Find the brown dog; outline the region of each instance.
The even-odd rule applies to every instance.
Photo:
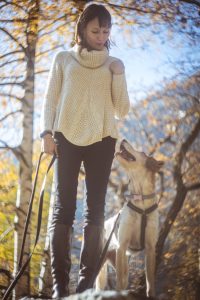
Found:
[[[110,243],[105,262],[100,271],[96,281],[96,290],[104,289],[107,282],[107,264],[109,260],[116,269],[117,281],[116,289],[121,290],[126,289],[128,284],[128,262],[126,254],[128,250],[133,252],[139,250],[145,249],[146,281],[147,288],[146,293],[148,297],[155,297],[155,250],[158,234],[158,213],[155,192],[155,175],[163,165],[163,161],[158,161],[153,158],[148,156],[143,152],[136,151],[128,141],[124,140],[120,144],[120,151],[115,154],[116,157],[129,176],[129,189],[130,193],[122,209],[117,227]],[[117,216],[117,214],[105,222],[105,239],[107,239],[112,229]]]

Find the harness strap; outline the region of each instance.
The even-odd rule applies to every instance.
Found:
[[[125,193],[125,197],[130,199],[133,200],[137,200],[142,201],[140,200],[150,199],[155,197],[155,193],[145,195],[141,194],[137,194],[133,193],[129,194]]]
[[[142,209],[136,206],[132,203],[129,201],[127,204],[127,206],[138,213],[142,215],[141,220],[141,229],[140,242],[140,246],[142,246],[138,249],[131,249],[134,250],[143,250],[145,247],[145,231],[147,223],[147,215],[154,211],[156,208],[157,210],[158,204],[156,203],[154,204],[150,207],[145,210]]]

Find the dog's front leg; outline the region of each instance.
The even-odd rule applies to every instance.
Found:
[[[155,249],[151,249],[153,248],[151,246],[150,249],[146,249],[145,265],[146,273],[146,291],[147,297],[155,297]]]
[[[107,283],[107,262],[105,262],[100,271],[96,279],[96,289],[97,291],[105,289],[105,287]]]
[[[146,293],[148,297],[155,297],[156,292],[155,289],[155,271],[156,251],[156,245],[158,237],[158,214],[157,210],[156,210],[148,216],[148,221],[146,229],[145,251],[145,257],[146,277],[146,284],[147,290],[146,288]]]
[[[121,246],[117,249],[116,260],[116,268],[117,282],[116,289],[118,290],[122,290],[127,288],[128,282],[128,259],[126,255],[126,248],[122,246]]]

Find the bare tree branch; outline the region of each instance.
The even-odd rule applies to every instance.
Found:
[[[173,145],[177,145],[176,144],[172,139],[172,135],[169,135],[167,136],[163,139],[161,140],[151,148],[151,150],[149,154],[152,155],[154,154],[156,150],[162,146],[164,144],[169,143]]]
[[[12,94],[8,93],[0,93],[0,96],[13,98],[19,101],[23,101],[23,98],[20,98]]]
[[[16,22],[21,23],[27,23],[29,21],[33,21],[37,19],[36,17],[30,17],[29,20],[25,18],[23,19],[19,18],[15,18],[8,20],[10,19],[0,19],[0,22],[5,23],[12,23]]]
[[[18,4],[16,3],[18,2],[10,1],[2,0],[0,1],[5,3],[5,5],[2,5],[0,8],[1,10],[4,6],[5,7],[9,5],[15,6],[16,7],[24,11],[25,13],[26,11],[26,6],[22,6]]]
[[[55,28],[53,28],[53,30],[46,32],[45,32],[39,36],[39,38],[43,37],[57,31],[59,29],[65,26],[70,23],[71,23],[71,19],[69,22],[66,22],[62,24]]]
[[[115,4],[107,2],[106,3],[108,6],[117,8],[121,10],[125,9],[128,10],[136,11],[140,13],[149,14],[149,13],[154,14],[163,15],[157,11],[153,10],[149,11],[150,10],[146,10],[140,9],[134,6],[133,7],[122,5]]]
[[[58,18],[54,19],[51,23],[46,25],[42,27],[38,30],[39,33],[44,30],[46,30],[47,27],[48,29],[48,27],[53,25],[54,24],[55,24],[63,19],[66,20],[67,16],[65,13],[64,15],[63,15]],[[71,21],[66,22],[68,23]]]
[[[21,62],[19,61],[24,62],[24,59],[16,59],[14,60],[8,61],[0,65],[0,69],[1,68],[8,65],[9,64],[11,64],[15,62]]]
[[[199,7],[200,9],[200,2],[195,0],[180,0],[180,2],[183,2],[195,5]]]
[[[25,77],[22,75],[18,75],[20,76],[7,76],[3,77],[5,76],[0,76],[0,79],[4,80],[7,79],[19,79]]]
[[[20,157],[21,159],[20,148],[19,146],[15,147],[10,147],[5,141],[1,140],[0,139],[0,143],[4,145],[5,146],[0,146],[0,149],[4,149],[11,150],[18,160]]]
[[[50,52],[56,49],[63,47],[63,45],[58,45],[54,47],[45,51],[41,52],[36,55],[37,59],[40,55],[41,56],[46,53]]]
[[[199,182],[189,185],[186,186],[187,191],[190,191],[195,190],[200,188],[200,183]]]
[[[176,218],[184,203],[187,193],[190,190],[184,185],[182,177],[181,168],[186,153],[192,144],[199,134],[200,130],[200,119],[199,119],[191,132],[184,143],[182,145],[178,154],[176,158],[176,163],[174,167],[174,179],[177,184],[176,191],[176,195],[172,205],[168,213],[164,223],[160,231],[160,232],[157,244],[157,266],[159,265],[163,251],[165,241],[174,222]],[[192,188],[196,187],[196,183],[194,187]]]
[[[22,53],[24,52],[20,50],[16,50],[16,51],[9,52],[1,56],[0,55],[0,59],[2,59],[10,55],[12,55],[18,53]]]
[[[0,274],[2,274],[2,273],[8,277],[10,280],[12,277],[12,276],[11,272],[5,269],[1,268],[0,269]],[[2,286],[2,285],[1,284],[1,286]],[[5,288],[5,287],[4,286],[4,288]]]
[[[2,122],[10,116],[20,112],[21,114],[22,110],[20,109],[9,113],[2,118],[1,117],[0,122]]]
[[[49,69],[45,69],[47,70],[43,70],[35,72],[35,76],[36,75],[44,73],[48,73],[49,71]]]
[[[7,35],[15,42],[16,42],[26,55],[26,49],[13,35],[4,28],[0,27],[1,32],[2,31]]]
[[[0,83],[0,86],[10,85],[14,86],[12,85],[17,85],[23,87],[23,82],[3,82],[5,83]]]
[[[175,179],[179,178],[181,176],[182,178],[181,169],[182,163],[185,156],[189,148],[192,144],[198,135],[200,131],[200,117],[194,128],[186,140],[181,146],[179,153],[177,156],[177,161],[175,167],[175,171],[174,173]]]
[[[14,225],[11,226],[4,231],[0,236],[0,243],[2,243],[6,236],[13,230],[14,230]]]

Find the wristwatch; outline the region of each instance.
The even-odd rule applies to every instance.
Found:
[[[40,132],[40,138],[43,138],[45,135],[50,134],[52,135],[52,131],[48,130],[44,130],[41,134]]]

